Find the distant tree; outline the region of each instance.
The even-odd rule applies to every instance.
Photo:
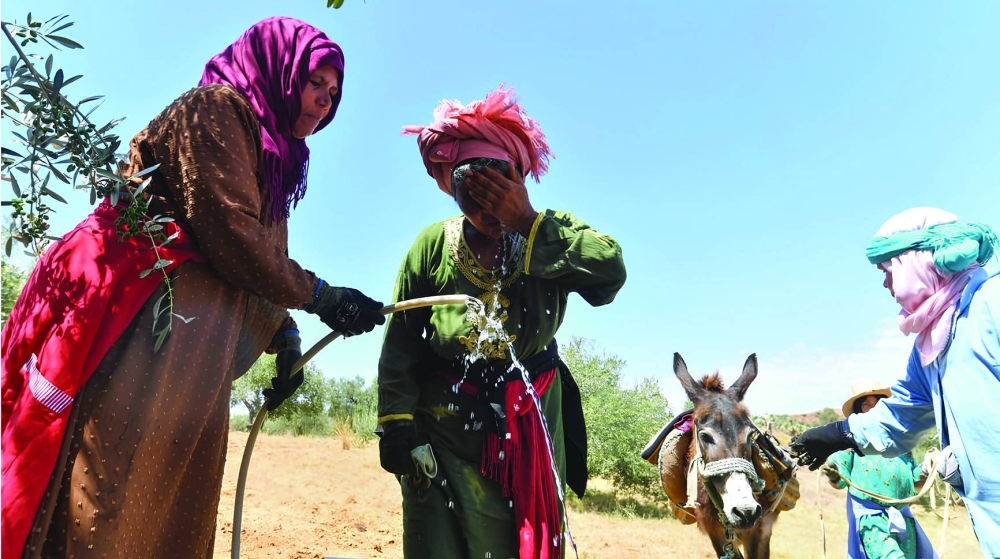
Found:
[[[377,381],[367,382],[359,376],[351,379],[341,378],[329,380],[329,401],[328,414],[334,421],[335,428],[352,431],[356,442],[366,442],[375,438],[375,430],[377,426],[377,402],[378,398]]]
[[[837,421],[841,418],[833,408],[825,408],[819,412],[816,417],[817,424],[825,424]]]
[[[563,350],[563,358],[580,387],[588,434],[588,467],[590,475],[609,479],[618,491],[662,499],[664,493],[660,490],[657,470],[640,457],[640,453],[651,437],[668,422],[672,413],[657,381],[653,379],[643,379],[633,388],[622,388],[622,372],[625,362],[617,357],[597,354],[591,341],[573,338]]]
[[[2,291],[0,291],[0,321],[0,328],[5,324],[14,304],[19,296],[29,274],[8,261],[4,260],[0,264],[0,282],[2,282]]]
[[[326,410],[329,398],[329,385],[323,377],[320,369],[311,363],[307,363],[303,372],[305,379],[302,385],[295,394],[274,411],[270,412],[269,417],[274,418],[290,417],[295,415],[322,416]],[[271,387],[271,378],[275,376],[275,356],[264,354],[254,364],[249,371],[233,383],[230,400],[232,406],[242,404],[249,410],[249,422],[252,422],[264,403],[263,389]]]
[[[358,376],[353,378],[337,378],[328,380],[328,390],[329,400],[328,415],[333,418],[340,419],[354,416],[362,409],[366,408],[377,400],[377,392],[375,383],[368,384],[362,377]]]
[[[795,419],[788,415],[784,414],[768,414],[752,418],[754,422],[760,429],[765,429],[770,428],[772,434],[776,436],[782,444],[786,444],[793,438],[805,431],[809,426],[803,422]]]

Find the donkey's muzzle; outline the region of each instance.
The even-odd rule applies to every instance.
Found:
[[[737,529],[748,529],[752,527],[762,515],[762,508],[760,504],[755,504],[752,506],[745,506],[733,507],[731,514],[734,524]]]

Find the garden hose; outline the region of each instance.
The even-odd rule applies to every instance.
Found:
[[[237,483],[234,512],[231,558],[235,559],[239,557],[242,509],[245,488],[250,459],[255,441],[266,416],[269,400],[267,400],[257,414],[250,430],[242,460]],[[446,295],[420,298],[403,301],[383,307],[380,312],[384,315],[430,306],[454,304],[467,305],[472,298],[466,295]],[[342,335],[338,332],[331,332],[307,351],[293,366],[291,375],[301,374],[302,368],[331,342]]]

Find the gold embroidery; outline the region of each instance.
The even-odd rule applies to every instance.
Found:
[[[545,212],[539,212],[539,213],[532,225],[527,242],[526,255],[524,259],[524,274],[530,274],[529,270],[532,251],[537,230],[542,220],[545,216]]]
[[[413,414],[391,414],[382,416],[377,419],[377,425],[383,425],[388,422],[400,420],[408,420],[412,421],[414,418]]]
[[[506,310],[498,306],[487,306],[488,312],[495,312],[502,332],[497,332],[490,324],[486,317],[478,314],[471,310],[467,314],[467,320],[472,324],[469,335],[459,337],[459,341],[463,344],[470,354],[477,353],[483,355],[488,359],[506,359],[506,353],[507,343],[513,343],[518,337],[507,333],[503,325],[508,317]]]
[[[507,319],[507,309],[510,305],[510,299],[501,292],[513,284],[520,276],[522,272],[521,264],[525,253],[525,239],[517,233],[511,239],[511,247],[502,265],[496,270],[487,270],[479,264],[465,240],[462,227],[464,218],[460,216],[445,222],[446,241],[451,258],[462,275],[476,287],[485,291],[476,297],[483,302],[487,312],[492,313],[502,326]],[[504,327],[503,332],[490,332],[486,318],[470,309],[466,316],[471,325],[469,336],[462,336],[458,339],[470,353],[479,353],[490,359],[506,359],[506,342],[516,341],[516,335],[509,335]]]

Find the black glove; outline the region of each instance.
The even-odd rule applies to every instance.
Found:
[[[302,309],[312,314],[318,315],[321,320],[334,331],[342,333],[346,337],[372,331],[376,325],[384,324],[386,318],[381,314],[382,303],[373,300],[356,289],[329,286],[322,278],[313,301]]]
[[[383,427],[383,433],[379,441],[380,463],[383,469],[393,474],[414,476],[418,473],[410,452],[424,443],[418,434],[415,423],[409,420],[398,420],[386,423]]]
[[[293,365],[302,357],[301,346],[301,341],[298,330],[290,329],[277,333],[272,340],[268,349],[276,353],[276,376],[271,379],[272,388],[264,388],[263,393],[268,402],[267,406],[269,411],[274,410],[295,393],[304,380],[304,373],[291,376]]]
[[[863,455],[854,441],[853,437],[847,429],[845,419],[807,430],[790,442],[791,456],[797,459],[799,465],[808,466],[810,470],[816,470],[825,463],[827,458],[835,452],[847,449],[854,449],[859,455]]]

